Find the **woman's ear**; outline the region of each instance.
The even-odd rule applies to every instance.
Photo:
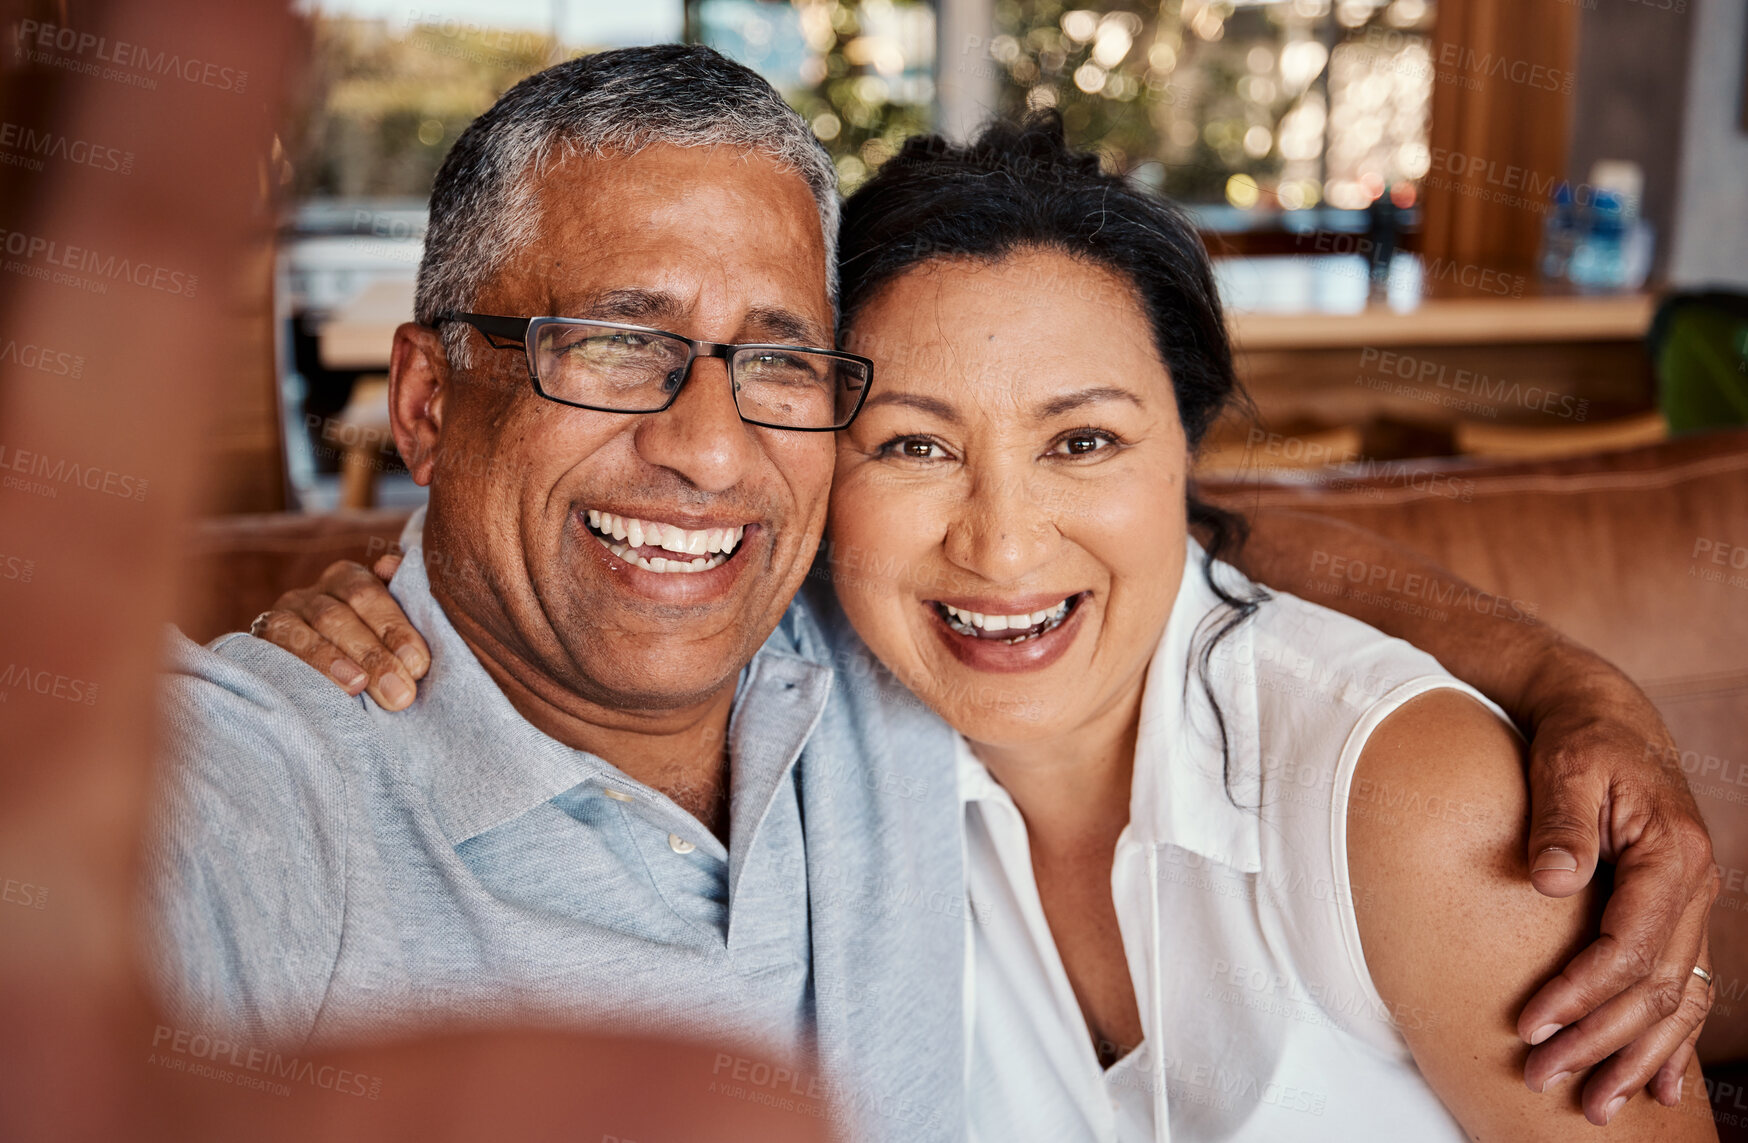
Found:
[[[395,332],[390,364],[389,411],[396,444],[416,484],[429,485],[433,473],[442,425],[444,399],[448,391],[451,372],[439,332],[428,326],[410,322],[401,324]]]

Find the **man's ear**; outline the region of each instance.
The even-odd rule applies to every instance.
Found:
[[[428,326],[410,322],[401,324],[395,332],[390,365],[389,410],[392,429],[399,452],[417,485],[430,484],[442,425],[444,402],[450,386],[451,371],[438,331]]]

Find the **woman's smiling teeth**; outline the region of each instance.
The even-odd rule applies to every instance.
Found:
[[[1008,615],[978,613],[938,602],[933,605],[950,628],[958,634],[980,639],[998,639],[1007,643],[1017,643],[1036,638],[1057,626],[1066,619],[1077,596],[1070,596],[1054,607],[1026,614]]]
[[[704,572],[720,566],[729,559],[744,535],[745,526],[691,530],[668,524],[621,516],[597,510],[588,510],[585,517],[592,535],[614,555],[646,570],[662,574]],[[638,549],[659,548],[673,555],[647,555]]]

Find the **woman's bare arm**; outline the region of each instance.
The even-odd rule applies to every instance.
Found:
[[[1349,875],[1365,892],[1355,894],[1363,951],[1378,992],[1391,1009],[1433,1012],[1438,1018],[1402,1028],[1418,1067],[1474,1139],[1559,1140],[1589,1137],[1585,1121],[1608,1124],[1610,1140],[1707,1140],[1717,1138],[1704,1097],[1669,1108],[1638,1092],[1614,1094],[1606,1084],[1586,1095],[1580,1074],[1560,1074],[1531,1090],[1522,1077],[1525,1047],[1516,1033],[1516,1013],[1525,998],[1594,935],[1595,889],[1558,899],[1540,895],[1529,884],[1524,850],[1529,808],[1517,740],[1491,712],[1455,690],[1422,695],[1385,720],[1366,746],[1354,779],[1403,794],[1403,804],[1463,808],[1461,813],[1350,814],[1348,825]],[[1680,1002],[1697,1022],[1709,1005],[1708,988],[1691,974]],[[1699,1091],[1698,1063],[1689,1059],[1683,1077],[1689,1090]]]
[[[1370,531],[1327,517],[1267,508],[1252,513],[1250,539],[1235,560],[1252,579],[1343,612],[1427,651],[1510,713],[1531,740],[1528,776],[1532,817],[1526,840],[1524,877],[1550,897],[1576,893],[1589,884],[1599,860],[1615,863],[1615,879],[1597,938],[1531,997],[1518,1015],[1518,1035],[1535,1047],[1525,1065],[1531,1083],[1561,1071],[1581,1071],[1612,1055],[1611,1068],[1594,1073],[1588,1098],[1604,1103],[1650,1082],[1653,1094],[1672,1104],[1702,1027],[1680,1003],[1718,889],[1709,837],[1677,761],[1678,754],[1658,712],[1634,683],[1612,665],[1535,619],[1533,602],[1494,599],[1413,551]],[[1482,601],[1486,606],[1444,609],[1391,606],[1413,598]],[[1550,1039],[1548,1028],[1568,1029]]]

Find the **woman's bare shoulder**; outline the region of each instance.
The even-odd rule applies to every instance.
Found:
[[[1367,968],[1387,1005],[1419,1007],[1435,1018],[1402,1032],[1423,1075],[1468,1131],[1480,1138],[1560,1139],[1591,1130],[1580,1107],[1581,1076],[1566,1080],[1543,1093],[1529,1092],[1521,1077],[1526,1047],[1517,1036],[1514,1018],[1528,997],[1591,939],[1595,893],[1555,900],[1538,894],[1529,879],[1526,851],[1529,806],[1520,740],[1496,713],[1458,689],[1431,690],[1403,705],[1380,724],[1362,750],[1354,780],[1387,795],[1394,814],[1348,812],[1349,869]],[[1611,1139],[1715,1139],[1709,1120],[1661,1106],[1641,1092],[1618,1114],[1609,1129]]]

